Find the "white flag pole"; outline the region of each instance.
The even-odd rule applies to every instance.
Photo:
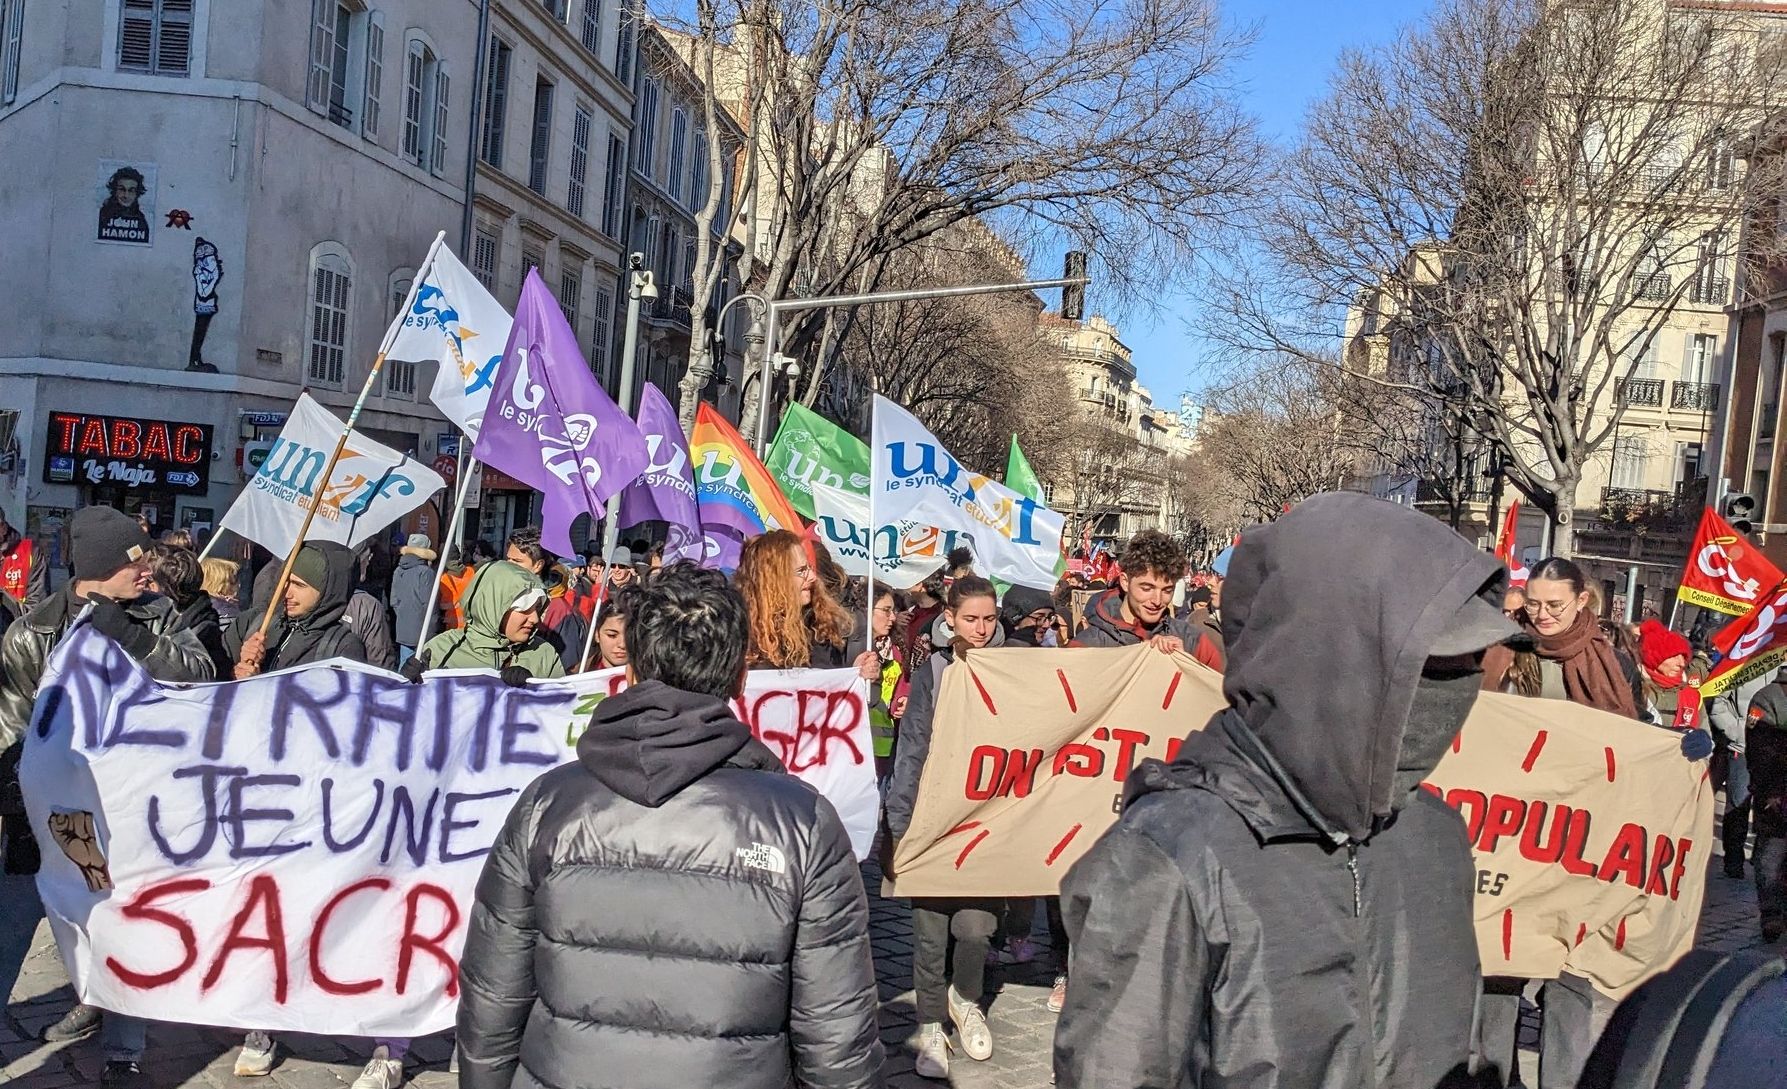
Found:
[[[450,546],[456,551],[462,529],[466,500],[475,463],[467,454],[468,437],[461,435],[457,459],[458,485],[447,531],[442,540],[427,603],[414,647],[418,654],[427,641],[434,620]]]
[[[273,604],[282,598],[297,556],[302,547],[321,500],[320,490],[327,487],[364,405],[382,372],[387,353],[406,315],[413,305],[423,278],[420,271],[412,282],[396,321],[387,329],[370,371],[320,477],[319,494],[311,496],[305,516],[271,593],[257,634],[263,638],[270,627],[274,612]],[[445,231],[437,233],[420,268],[429,269],[444,240]]]

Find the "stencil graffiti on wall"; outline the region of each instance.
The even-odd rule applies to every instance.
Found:
[[[218,291],[224,272],[217,247],[201,236],[195,239],[193,250],[192,275],[194,286],[194,301],[193,306],[195,317],[187,370],[216,373],[217,368],[205,362],[202,353],[209,326],[218,309]]]
[[[152,241],[150,217],[154,215],[157,169],[154,163],[100,160],[96,174],[96,197],[99,204],[96,239],[101,242],[148,246]]]

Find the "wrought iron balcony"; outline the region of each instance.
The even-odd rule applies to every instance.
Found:
[[[1671,409],[1704,412],[1717,411],[1720,403],[1720,385],[1715,383],[1677,381],[1673,387],[1671,397]]]
[[[1727,278],[1708,276],[1696,276],[1690,288],[1690,301],[1694,303],[1722,305],[1729,300],[1730,284]]]
[[[1658,379],[1620,379],[1616,385],[1616,397],[1620,403],[1628,406],[1659,407],[1663,404],[1664,380]]]
[[[1632,281],[1632,293],[1634,298],[1657,300],[1667,299],[1672,291],[1671,277],[1665,272],[1635,275]]]
[[[667,293],[662,294],[652,301],[650,317],[656,322],[668,324],[687,330],[691,325],[692,292],[679,287]]]

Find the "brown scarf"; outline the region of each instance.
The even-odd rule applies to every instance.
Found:
[[[1613,647],[1593,617],[1585,611],[1579,613],[1571,627],[1554,635],[1545,636],[1528,626],[1528,632],[1536,637],[1538,656],[1561,663],[1565,688],[1570,701],[1630,718],[1637,717],[1630,684]]]

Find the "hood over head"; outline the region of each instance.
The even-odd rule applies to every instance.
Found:
[[[1327,493],[1305,501],[1275,523],[1247,531],[1234,551],[1223,593],[1224,629],[1228,653],[1223,689],[1230,706],[1208,732],[1189,736],[1177,763],[1200,763],[1217,746],[1229,745],[1273,780],[1305,822],[1332,841],[1364,840],[1406,802],[1421,779],[1433,770],[1471,705],[1480,679],[1470,660],[1422,676],[1430,658],[1470,655],[1504,639],[1516,629],[1499,612],[1507,571],[1501,564],[1435,519],[1398,505],[1357,494]]]
[[[537,591],[544,605],[544,590],[538,578],[515,564],[503,560],[488,563],[478,568],[462,597],[462,608],[466,618],[465,635],[467,644],[478,651],[495,651],[508,643],[502,632],[503,620],[516,601],[529,591]]]
[[[305,571],[305,581],[318,590],[320,597],[315,607],[297,621],[300,627],[321,629],[340,621],[354,592],[357,572],[357,560],[353,551],[338,543],[325,541],[309,541],[301,549],[298,563],[294,565],[294,574],[301,565]],[[283,603],[275,605],[283,611]]]
[[[726,763],[765,770],[782,770],[781,764],[751,733],[725,702],[713,696],[680,690],[656,681],[645,681],[599,703],[577,745],[578,761],[602,783],[633,803],[656,808],[707,774]]]

